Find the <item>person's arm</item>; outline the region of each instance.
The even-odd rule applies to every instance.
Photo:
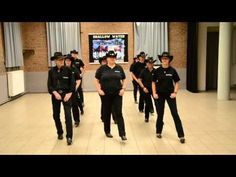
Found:
[[[84,75],[85,71],[85,65],[81,59],[80,61],[81,65],[80,63],[81,67],[80,68],[81,73],[81,77]]]
[[[49,70],[48,75],[48,80],[47,84],[48,86],[48,91],[49,93],[54,95],[57,100],[61,100],[62,99],[61,96],[56,90],[53,86],[53,81],[52,70]]]
[[[176,98],[178,90],[179,90],[180,85],[179,84],[180,78],[176,70],[174,70],[173,78],[174,84],[174,91],[175,92],[171,93],[170,97],[172,98]]]
[[[81,83],[81,79],[77,80],[76,81],[76,85],[75,89],[76,91],[79,87]]]
[[[131,72],[131,76],[133,79],[134,80],[138,83],[138,78],[133,74],[135,73]]]
[[[148,89],[143,85],[142,80],[140,77],[138,80],[138,83],[142,89],[145,93],[148,93]]]
[[[122,67],[120,68],[121,72],[121,77],[122,81],[121,79],[122,83],[121,81],[122,87],[119,93],[120,96],[123,96],[127,86],[127,81],[125,73]]]
[[[152,89],[153,97],[154,99],[158,99],[158,94],[156,92],[156,85],[154,81],[152,81]]]
[[[175,92],[171,93],[170,97],[172,98],[176,98],[178,91],[180,86],[179,81],[175,83],[174,87],[174,91]]]
[[[122,82],[122,88],[119,93],[120,96],[123,96],[127,86],[127,79],[123,79]]]
[[[69,90],[69,93],[66,93],[65,98],[64,96],[64,101],[67,102],[70,98],[72,94],[73,91],[74,93],[75,89],[75,83],[76,85],[75,80],[74,75],[73,75],[71,70],[68,71],[70,80]]]
[[[99,81],[96,77],[95,79],[95,85],[96,89],[100,96],[101,95],[102,96],[106,94],[104,92],[101,88],[101,86]]]

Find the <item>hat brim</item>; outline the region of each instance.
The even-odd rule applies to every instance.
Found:
[[[146,59],[146,63],[150,63],[154,64],[157,60],[151,60],[153,61],[147,60]]]
[[[116,55],[106,55],[106,57],[115,58],[117,57],[117,53]]]
[[[171,56],[166,56],[158,55],[159,60],[162,62],[162,57],[166,57],[169,58],[170,62],[173,60],[173,56],[169,55]]]
[[[72,54],[78,54],[78,51],[70,51],[70,54],[74,53]]]
[[[55,56],[51,57],[51,61],[63,59],[66,59],[64,58],[66,57],[62,56],[53,57]]]

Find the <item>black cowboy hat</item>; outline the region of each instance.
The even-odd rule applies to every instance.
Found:
[[[152,64],[156,62],[157,61],[152,58],[154,57],[149,57],[146,59],[146,63],[152,63]]]
[[[73,54],[78,54],[78,51],[74,50],[70,51],[70,54],[75,53]]]
[[[149,55],[144,53],[146,52],[142,51],[139,53],[139,56],[141,56],[145,58],[147,57],[145,56]]]
[[[113,51],[111,50],[106,53],[106,57],[111,57],[116,58],[117,55],[118,54]]]
[[[50,58],[51,61],[62,58],[62,59],[66,58],[62,55],[62,52],[56,52],[53,54],[55,55]]]
[[[67,54],[66,56],[65,54],[65,59],[68,59],[72,61],[70,62],[74,62],[74,59],[71,54]]]
[[[173,55],[172,55],[168,52],[164,52],[160,55],[158,55],[159,60],[162,62],[161,59],[162,57],[166,57],[169,58],[170,62],[169,60],[170,63],[173,59]]]
[[[100,65],[104,59],[105,60],[106,60],[106,56],[102,56],[104,57],[99,57],[99,60],[98,58]]]

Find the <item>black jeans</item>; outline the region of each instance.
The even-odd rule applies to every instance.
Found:
[[[139,111],[143,111],[144,109],[144,105],[146,97],[146,96],[145,92],[141,89],[139,89],[140,96],[139,99]],[[149,112],[154,112],[154,110],[152,100],[148,102],[149,106]],[[149,92],[152,93],[150,88]]]
[[[139,84],[134,80],[132,81],[133,85],[133,89],[134,87],[133,92],[133,94],[135,102],[137,101],[137,92],[139,88]]]
[[[103,108],[102,115],[104,122],[104,130],[106,134],[109,133],[110,133],[110,124],[112,109],[113,107],[113,109],[118,127],[119,135],[120,136],[125,136],[126,134],[125,130],[125,126],[123,117],[122,112],[122,96],[120,96],[117,94],[111,94],[102,96],[101,97]]]
[[[80,122],[80,116],[79,107],[78,109],[79,102],[78,93],[77,92],[73,92],[72,95],[72,109],[73,117],[75,122]]]
[[[175,125],[178,135],[178,137],[184,137],[184,133],[182,125],[182,123],[178,114],[176,102],[176,98],[172,99],[171,97],[170,99],[170,93],[158,93],[159,98],[157,100],[157,104],[156,102],[158,117],[157,115],[156,129],[156,133],[162,134],[163,124],[163,120],[165,104],[165,100],[166,100],[169,106],[172,116],[174,120]]]
[[[84,103],[84,98],[82,86],[82,78],[81,81],[79,88],[78,86],[78,91],[80,98],[80,99],[83,105]],[[82,111],[82,110],[81,109],[81,111]]]
[[[102,117],[104,107],[102,103],[102,97],[103,96],[99,95],[101,100],[101,119],[104,123],[103,115]],[[115,123],[116,121],[116,116],[114,110],[114,106],[112,106],[112,111],[111,115],[112,113],[112,117],[114,121]]]
[[[62,123],[61,125],[60,116],[61,101],[63,104],[65,116],[66,132],[67,132],[66,137],[68,138],[72,138],[73,134],[72,125],[71,108],[71,98],[66,102],[65,102],[62,100],[57,100],[54,95],[52,95],[51,100],[52,100],[53,112],[53,116],[55,123],[57,131],[58,136],[59,135],[63,134]],[[65,95],[65,94],[61,94],[62,98],[63,100]]]
[[[151,110],[152,109],[153,109],[152,103],[152,99],[151,92],[147,93],[144,92],[145,107],[145,118],[148,119],[149,119],[149,114]]]
[[[145,95],[142,89],[139,89],[139,95],[140,93],[139,100],[139,104],[138,105],[139,111],[143,111],[144,109],[144,99]]]

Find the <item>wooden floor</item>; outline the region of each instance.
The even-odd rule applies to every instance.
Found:
[[[51,102],[49,94],[27,94],[15,100],[0,106],[0,154],[151,154],[155,155],[160,154],[236,154],[236,91],[231,94],[233,100],[227,101],[216,101],[216,92],[207,92],[194,94],[182,89],[178,94],[177,104],[184,128],[186,139],[186,144],[180,144],[168,106],[166,105],[164,121],[165,123],[163,130],[163,139],[156,138],[155,133],[156,114],[150,118],[150,123],[144,123],[144,114],[138,112],[137,104],[134,103],[131,91],[125,93],[123,103],[123,114],[125,121],[126,132],[128,140],[123,143],[118,135],[118,130],[117,125],[112,122],[111,129],[114,138],[106,138],[103,131],[103,124],[100,119],[100,99],[96,92],[85,92],[85,113],[82,117],[80,126],[77,128],[73,128],[74,134],[72,146],[67,146],[65,137],[63,140],[57,140],[56,130],[52,116]],[[64,128],[64,112],[62,111],[61,116]]]

